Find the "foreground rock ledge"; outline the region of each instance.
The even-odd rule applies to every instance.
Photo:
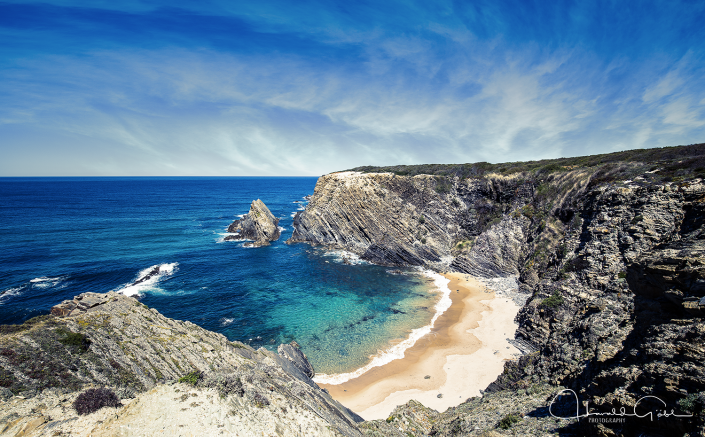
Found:
[[[236,234],[225,237],[225,241],[238,240],[252,240],[252,243],[247,243],[246,246],[251,247],[259,247],[269,245],[271,241],[279,240],[280,232],[278,225],[279,219],[275,217],[261,200],[257,199],[252,202],[249,212],[240,219],[233,222],[228,228],[228,232]]]
[[[570,421],[557,423],[554,418],[533,414],[545,408],[559,388],[539,385],[529,390],[506,390],[472,399],[443,413],[426,408],[414,401],[397,408],[389,420],[366,422],[336,401],[310,379],[315,371],[296,343],[279,346],[279,355],[262,348],[256,350],[190,323],[170,319],[130,297],[111,292],[106,294],[84,293],[53,307],[51,315],[37,317],[19,325],[0,325],[0,436],[232,435],[333,436],[435,436],[467,435],[509,435],[516,430],[524,435],[538,435],[557,431],[573,425]],[[84,416],[77,415],[71,404],[82,390],[99,386],[111,388],[121,399],[122,407],[104,408]],[[509,430],[498,429],[497,424],[509,414],[524,418]],[[199,374],[194,384],[177,381],[193,371]]]
[[[119,428],[111,427],[116,423],[133,425],[149,436],[152,431],[146,417],[162,417],[161,426],[175,426],[172,410],[190,418],[197,411],[210,415],[208,421],[198,423],[211,429],[203,435],[215,435],[222,429],[238,435],[298,435],[302,429],[309,429],[317,435],[360,436],[356,423],[363,420],[334,400],[310,379],[313,369],[303,353],[291,345],[284,345],[285,357],[262,348],[255,350],[241,343],[228,341],[223,335],[205,330],[191,323],[170,319],[130,297],[112,292],[106,294],[84,293],[53,308],[52,313],[64,316],[40,316],[21,325],[3,325],[0,340],[0,399],[8,400],[0,406],[0,435],[115,435]],[[101,424],[77,416],[70,405],[80,390],[96,386],[111,387],[122,400],[138,398],[124,409],[105,408],[88,416],[108,414]],[[197,384],[167,387],[193,371],[200,375]]]

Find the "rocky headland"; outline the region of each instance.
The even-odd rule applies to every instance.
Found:
[[[399,407],[385,420],[363,422],[310,380],[313,370],[297,346],[284,344],[277,353],[253,349],[187,322],[171,320],[131,298],[115,294],[85,294],[56,307],[50,315],[32,319],[22,325],[3,326],[0,339],[1,435],[154,435],[158,434],[291,435],[448,436],[465,435],[704,435],[705,417],[705,144],[522,163],[364,167],[320,177],[308,206],[294,217],[295,230],[288,243],[301,242],[354,253],[362,259],[389,266],[422,266],[438,271],[466,272],[520,305],[515,343],[524,355],[505,363],[504,372],[479,396],[440,413],[413,401]],[[80,390],[96,386],[112,387],[125,405],[117,409],[107,407],[80,418],[69,406]],[[258,217],[256,203],[230,232],[240,232]],[[574,416],[576,404],[584,415],[584,401],[597,416],[561,420],[551,415]],[[590,420],[622,411],[642,415],[616,420]],[[264,232],[242,238],[269,242]],[[555,397],[566,388],[576,395]]]
[[[320,177],[309,206],[295,217],[295,230],[289,242],[300,242],[353,252],[363,259],[390,266],[416,265],[440,271],[465,272],[489,283],[518,279],[518,286],[508,293],[524,305],[517,317],[519,327],[515,341],[525,355],[506,364],[504,373],[488,388],[488,392],[524,393],[542,382],[570,388],[597,413],[645,408],[642,398],[652,395],[662,401],[661,409],[694,417],[663,416],[657,421],[635,419],[613,424],[579,420],[577,435],[669,435],[703,431],[703,407],[705,403],[705,325],[702,312],[705,307],[705,144],[680,147],[622,152],[612,154],[524,163],[409,166],[380,168],[364,167]],[[457,429],[472,434],[472,430],[463,426]]]
[[[313,369],[296,345],[280,345],[278,355],[263,348],[256,350],[190,323],[167,318],[133,298],[112,292],[107,294],[85,293],[54,307],[51,314],[32,319],[21,325],[4,325],[0,343],[0,397],[3,401],[0,416],[0,435],[153,435],[158,432],[164,435],[233,435],[300,435],[305,429],[315,435],[360,436],[356,423],[361,419],[334,400],[311,380]],[[89,387],[111,387],[122,401],[123,408],[104,408],[87,416],[78,416],[71,406],[80,391]]]
[[[240,219],[236,220],[226,230],[234,235],[229,235],[224,238],[225,241],[238,240],[252,240],[245,246],[252,247],[259,247],[269,245],[271,241],[275,241],[279,239],[280,235],[280,230],[278,226],[279,219],[275,217],[261,200],[257,199],[252,202],[250,208],[249,212]]]

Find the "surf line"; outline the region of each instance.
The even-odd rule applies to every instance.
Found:
[[[314,382],[321,384],[338,385],[360,376],[372,369],[378,367],[385,365],[395,360],[404,358],[405,351],[410,348],[420,339],[431,332],[437,320],[444,312],[450,308],[452,301],[450,297],[450,290],[448,286],[450,280],[435,272],[428,270],[421,270],[422,274],[432,279],[436,290],[442,293],[441,297],[434,307],[435,311],[434,315],[429,324],[419,328],[412,330],[408,338],[384,351],[380,354],[373,356],[370,362],[366,365],[352,372],[336,374],[316,374],[313,379]]]

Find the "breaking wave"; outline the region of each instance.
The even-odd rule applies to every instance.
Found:
[[[167,263],[159,265],[154,265],[139,272],[136,279],[132,282],[121,286],[113,291],[129,296],[141,296],[144,291],[158,289],[157,284],[163,279],[173,274],[177,269],[178,263]]]

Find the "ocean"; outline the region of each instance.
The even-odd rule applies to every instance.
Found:
[[[359,369],[397,357],[408,343],[425,331],[442,301],[440,276],[412,269],[402,269],[404,274],[392,274],[387,267],[372,265],[345,254],[303,244],[285,245],[292,232],[293,215],[307,205],[304,196],[312,194],[317,177],[122,178],[0,178],[0,324],[20,323],[32,317],[48,313],[52,306],[83,292],[119,292],[139,298],[141,302],[174,319],[186,320],[257,348],[276,350],[277,344],[297,341],[322,378],[345,379]],[[242,242],[224,241],[227,225],[249,210],[250,203],[259,197],[279,219],[283,237],[264,248],[245,248]],[[156,267],[159,273],[147,280],[133,285]],[[343,262],[344,255],[353,262]]]

